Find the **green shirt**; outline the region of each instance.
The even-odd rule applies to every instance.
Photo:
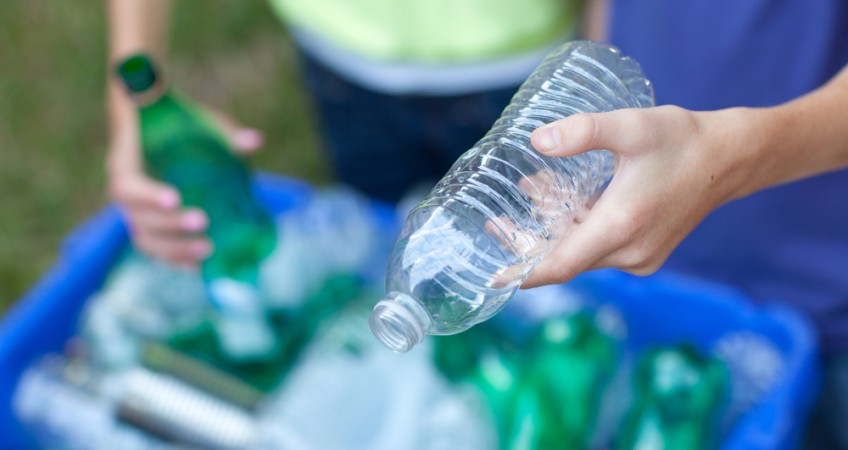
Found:
[[[286,23],[313,33],[339,47],[356,54],[377,60],[407,62],[440,63],[479,61],[511,56],[539,49],[571,33],[582,2],[578,0],[271,0],[272,7]]]

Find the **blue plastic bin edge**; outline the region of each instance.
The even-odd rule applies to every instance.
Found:
[[[583,274],[575,280],[580,285],[588,285],[590,290],[600,295],[620,297],[615,303],[622,308],[634,308],[627,302],[634,298],[661,295],[670,298],[686,296],[689,302],[708,301],[717,309],[726,308],[742,321],[749,318],[768,319],[772,333],[783,333],[783,341],[791,343],[791,348],[783,348],[784,372],[794,374],[792,379],[782,378],[755,406],[739,417],[732,430],[724,439],[722,450],[795,449],[801,441],[804,424],[816,400],[821,381],[819,346],[812,322],[800,313],[773,302],[757,306],[736,289],[679,273],[661,271],[649,277],[640,277],[613,270],[607,269]],[[679,305],[668,305],[671,310]],[[652,314],[651,310],[643,313]]]
[[[60,351],[76,325],[76,320],[52,320],[57,317],[77,317],[83,305],[82,301],[68,303],[67,298],[87,297],[86,293],[96,290],[127,241],[126,230],[115,207],[107,207],[71,234],[66,240],[57,263],[22,299],[17,302],[0,322],[0,406],[0,448],[30,448],[32,443],[21,428],[12,413],[12,398],[17,381],[23,371],[38,355]],[[97,251],[90,251],[87,247],[94,242],[98,243]],[[75,272],[77,267],[86,267],[88,270]]]

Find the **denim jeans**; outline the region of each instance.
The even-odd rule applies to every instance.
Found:
[[[810,418],[803,448],[805,450],[848,450],[848,352],[840,352],[825,356],[823,362],[823,371],[822,390],[817,404]]]
[[[438,181],[460,155],[470,148],[487,132],[509,102],[518,87],[454,96],[394,95],[378,93],[354,84],[337,75],[305,55],[301,55],[301,63],[306,83],[311,92],[318,115],[319,127],[323,137],[325,149],[336,179],[375,199],[396,203],[410,188]]]

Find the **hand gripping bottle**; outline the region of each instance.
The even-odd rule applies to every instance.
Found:
[[[530,144],[530,132],[545,124],[579,112],[601,112],[624,108],[649,107],[653,105],[653,93],[638,64],[609,45],[585,41],[566,43],[546,58],[521,87],[494,126],[474,147],[461,156],[424,201],[411,211],[389,259],[386,280],[387,297],[376,305],[369,321],[376,337],[392,350],[404,352],[421,342],[425,334],[444,335],[457,333],[489,318],[501,309],[526,277],[563,235],[576,212],[611,179],[614,163],[610,152],[598,150],[567,158],[547,157],[535,151]]]
[[[635,396],[633,405],[624,420],[620,435],[616,439],[614,449],[645,449],[670,450],[674,449],[705,450],[717,448],[717,415],[719,407],[726,398],[728,389],[728,375],[722,363],[717,359],[702,355],[689,344],[653,350],[643,356],[636,367],[634,377]]]
[[[208,234],[214,245],[214,253],[202,263],[202,273],[210,299],[217,309],[216,327],[222,352],[233,360],[249,360],[262,359],[273,354],[276,347],[275,338],[266,317],[257,285],[260,264],[276,245],[276,231],[270,218],[254,198],[250,189],[250,172],[240,159],[233,153],[222,135],[203,112],[188,101],[167,89],[158,76],[150,59],[143,55],[135,55],[125,60],[118,66],[117,71],[138,108],[144,165],[150,175],[174,186],[180,191],[184,205],[201,207],[209,217]]]

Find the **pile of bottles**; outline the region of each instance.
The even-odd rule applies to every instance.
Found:
[[[726,429],[723,423],[734,381],[720,352],[740,345],[738,337],[709,353],[683,343],[632,352],[626,345],[627,326],[613,307],[596,303],[561,286],[521,292],[503,315],[460,334],[426,339],[414,353],[398,354],[388,351],[372,336],[366,320],[379,293],[369,285],[359,286],[338,276],[329,276],[308,300],[332,296],[340,305],[313,323],[307,338],[300,334],[296,356],[276,357],[264,363],[229,360],[215,352],[217,341],[205,316],[214,310],[204,298],[201,278],[134,255],[128,257],[88,306],[77,338],[70,342],[64,355],[50,355],[35,364],[23,375],[15,397],[15,412],[46,448],[81,449],[125,448],[130,449],[206,448],[219,449],[490,449],[715,448]],[[161,290],[181,297],[154,296]],[[194,345],[185,345],[189,334]]]
[[[753,333],[725,335],[709,353],[684,344],[634,351],[627,346],[628,326],[613,307],[562,285],[519,291],[501,314],[460,334],[427,338],[414,351],[399,355],[388,350],[371,334],[367,319],[381,292],[378,280],[362,276],[361,271],[386,256],[374,242],[392,237],[380,234],[367,203],[349,191],[334,189],[317,192],[307,201],[277,218],[277,246],[258,268],[263,316],[273,325],[275,352],[246,360],[226,353],[215,333],[219,311],[209,300],[202,274],[173,267],[133,252],[126,255],[84,310],[78,333],[63,355],[51,355],[33,365],[22,378],[15,397],[15,412],[46,448],[81,449],[158,449],[181,448],[243,449],[434,449],[669,448],[714,449],[735,415],[749,407],[776,380],[781,357]]]
[[[262,352],[232,351],[252,347],[256,340],[250,333],[234,334],[221,341],[227,312],[210,300],[210,289],[203,273],[171,266],[130,250],[113,269],[103,287],[89,299],[81,317],[77,336],[68,343],[65,355],[51,355],[32,367],[23,378],[17,394],[17,410],[22,420],[33,425],[40,439],[50,448],[112,448],[107,443],[128,441],[118,448],[158,448],[153,442],[176,442],[208,448],[279,448],[258,445],[260,410],[296,365],[301,351],[313,340],[321,325],[349,305],[364,302],[373,284],[361,269],[385,257],[374,243],[378,234],[370,204],[355,193],[340,187],[317,191],[305,202],[280,217],[275,229],[277,246],[258,264],[256,317],[269,324],[271,344]],[[91,414],[93,420],[77,421]]]

